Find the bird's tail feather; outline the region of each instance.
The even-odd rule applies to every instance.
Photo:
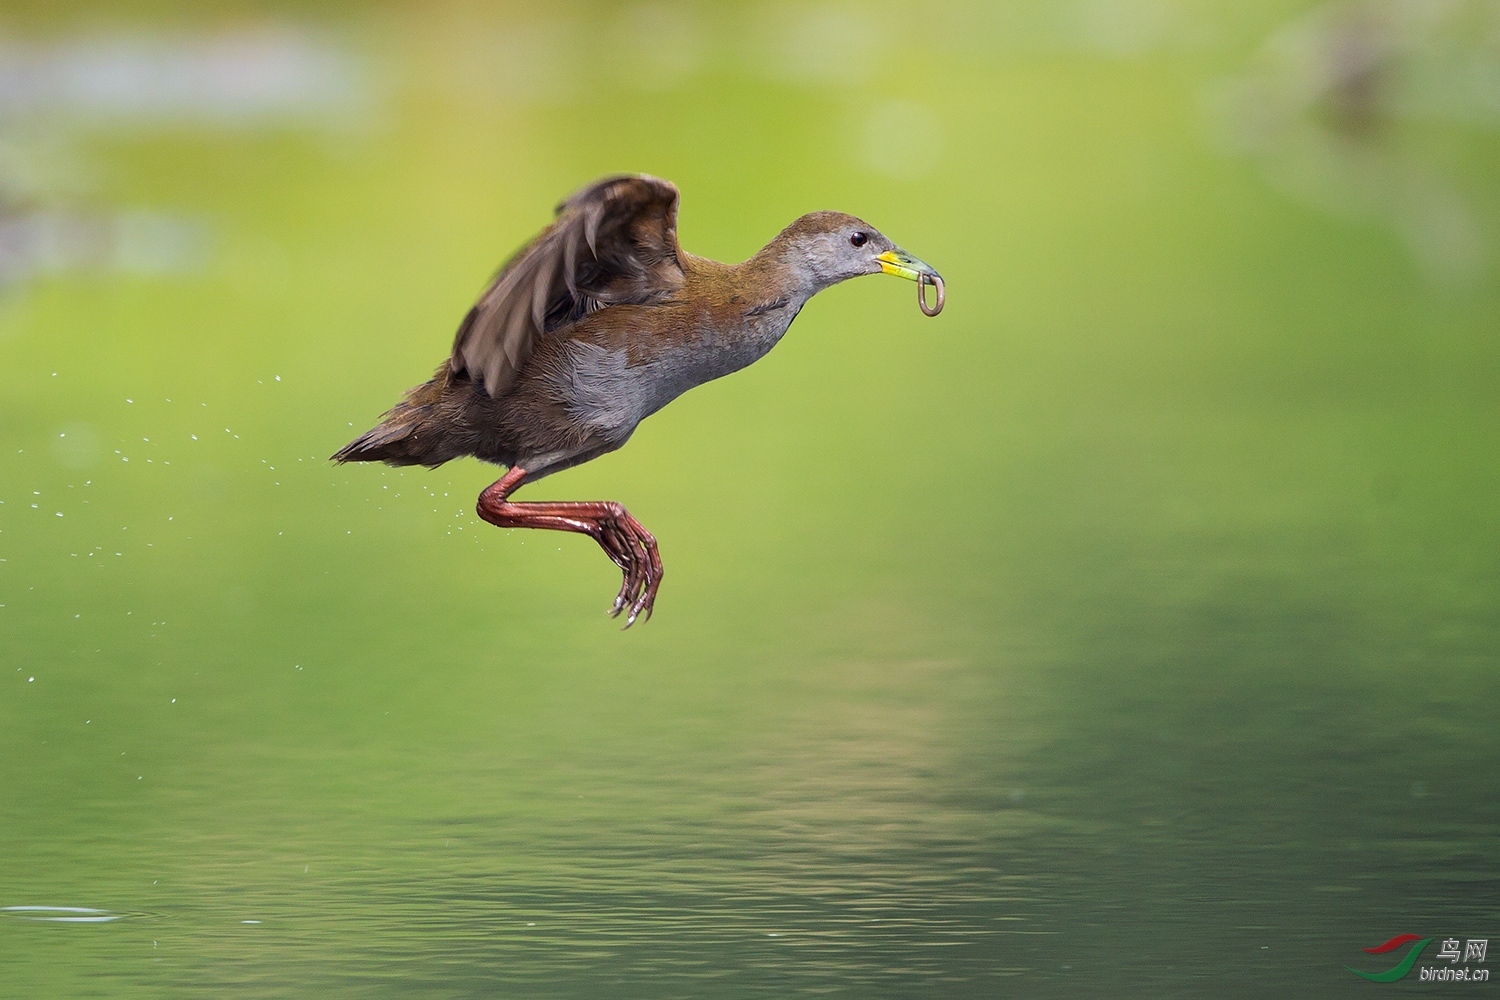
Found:
[[[378,461],[395,466],[420,464],[435,467],[458,455],[447,453],[436,412],[449,379],[449,366],[445,362],[430,381],[411,389],[399,403],[384,415],[380,423],[351,442],[330,458],[337,463]]]

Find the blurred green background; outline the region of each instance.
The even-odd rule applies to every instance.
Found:
[[[1498,938],[1500,510],[1500,9],[1490,3],[1239,4],[1168,0],[891,4],[46,4],[9,1],[0,24],[0,907],[84,907],[101,913],[0,909],[0,992],[13,996],[854,997],[1350,996],[1377,989],[1346,971],[1394,964],[1359,951],[1396,935]],[[653,621],[621,635],[604,616],[619,576],[587,538],[495,530],[473,516],[473,498],[498,472],[468,460],[429,473],[325,461],[445,357],[455,326],[492,271],[580,184],[620,169],[653,172],[680,184],[682,245],[718,259],[744,259],[801,212],[856,212],[945,274],[948,309],[927,321],[903,281],[855,280],[819,296],[761,364],[689,394],[644,424],[625,449],[527,490],[522,499],[620,499],[659,537],[668,572]]]

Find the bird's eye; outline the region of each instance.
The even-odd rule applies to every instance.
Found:
[[[856,231],[849,238],[852,246],[857,247],[863,246],[868,241],[868,236],[865,232]]]

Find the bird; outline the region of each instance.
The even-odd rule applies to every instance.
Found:
[[[664,572],[657,541],[620,503],[612,501],[516,502],[509,498],[520,487],[623,447],[640,422],[689,389],[747,367],[773,349],[812,295],[859,275],[885,273],[915,280],[921,312],[934,317],[944,305],[945,286],[938,272],[856,216],[831,211],[816,211],[796,219],[750,259],[731,265],[687,253],[677,243],[678,187],[647,174],[621,174],[596,180],[557,205],[553,222],[503,265],[458,326],[451,353],[428,381],[413,388],[372,428],[332,455],[331,461],[436,466],[469,455],[507,470],[478,496],[476,513],[491,525],[568,531],[590,535],[622,572],[623,582],[608,614],[627,614],[623,629],[652,613]],[[935,287],[934,305],[927,304],[926,286]]]

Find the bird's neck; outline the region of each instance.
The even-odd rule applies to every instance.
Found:
[[[751,258],[736,266],[740,288],[755,290],[757,296],[768,302],[785,299],[796,309],[830,284],[822,281],[806,267],[801,255],[782,233]]]

